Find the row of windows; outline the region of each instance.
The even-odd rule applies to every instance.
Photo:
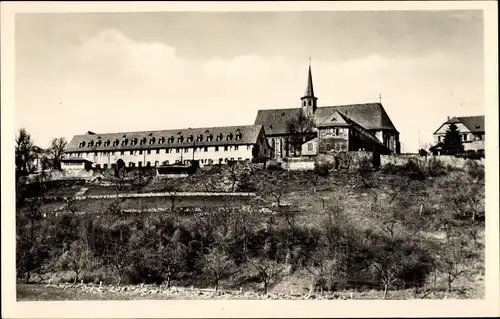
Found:
[[[74,156],[79,157],[86,156],[84,157],[90,156],[91,153],[94,153],[94,156],[100,156],[117,155],[118,152],[121,155],[125,155],[125,151],[104,151],[102,152],[81,152],[69,153],[70,157]],[[142,155],[144,151],[148,155],[153,153],[160,154],[161,149],[157,149],[153,150],[136,150],[126,151],[131,155]],[[166,154],[178,153],[188,153],[193,148],[166,148],[164,153]],[[214,149],[215,152],[218,152],[219,150],[227,152],[228,151],[238,151],[240,146],[236,145],[234,146],[215,146]],[[200,147],[195,149],[195,151],[202,152],[208,152],[210,148],[206,147]],[[251,145],[247,145],[247,150],[251,150]]]
[[[235,158],[219,158],[218,161],[211,159],[204,159],[200,160],[200,163],[207,165],[228,163],[230,161],[235,161]],[[154,163],[147,161],[144,167],[152,167],[153,164],[155,168],[156,167],[160,166],[160,161],[155,161]],[[172,163],[175,164],[181,164],[188,165],[192,160],[177,160]],[[114,163],[110,165],[106,164],[102,164],[102,168],[106,169],[109,168],[115,168],[116,164]],[[130,167],[136,167],[136,162],[129,162],[128,165]],[[249,157],[245,159],[238,157],[237,160],[240,161],[250,161]],[[166,161],[161,162],[161,165],[170,165],[170,163],[167,159]],[[137,163],[137,167],[143,167],[143,163],[144,162],[140,161]],[[96,164],[96,168],[101,168],[100,164]]]
[[[484,135],[482,134],[474,134],[472,140],[477,141],[483,140]],[[461,141],[469,141],[468,136],[468,134],[461,134]],[[444,141],[445,137],[444,135],[442,136],[438,136],[438,141],[440,142]]]
[[[144,145],[147,143],[150,145],[154,145],[155,143],[164,144],[166,140],[168,144],[174,143],[176,139],[174,136],[170,136],[167,140],[165,137],[160,137],[156,142],[156,138],[151,136],[149,140],[145,137],[139,140],[138,138],[134,138],[130,141],[130,145]],[[99,147],[104,145],[104,147],[108,147],[111,145],[111,141],[107,140],[103,142],[99,137],[95,142],[92,140],[88,142],[81,141],[79,145],[80,148],[86,147]],[[121,140],[115,139],[112,143],[113,146],[128,146],[129,141],[124,134]],[[236,134],[230,133],[225,136],[226,140],[229,141],[234,139],[237,140],[242,140],[242,134],[238,129]],[[207,134],[205,138],[203,134],[199,134],[196,138],[196,142],[201,142],[205,140],[209,142],[213,141],[214,136],[211,134]],[[186,142],[190,143],[194,142],[195,138],[192,134],[186,138]],[[177,143],[181,143],[184,142],[184,136],[180,135],[179,131],[177,138]],[[216,137],[216,141],[222,141],[224,137],[222,133],[219,133]]]

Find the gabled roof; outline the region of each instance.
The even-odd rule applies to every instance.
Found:
[[[434,133],[435,134],[441,129],[443,125],[455,123],[455,124],[460,123],[462,123],[470,132],[474,133],[485,132],[485,126],[484,117],[482,114],[481,116],[477,116],[457,117],[453,117],[448,120],[441,125],[440,126]]]
[[[380,129],[384,129],[397,131],[389,117],[380,103],[368,103],[364,104],[341,105],[318,107],[314,114],[314,119],[317,126],[324,122],[329,120],[329,118],[336,110],[347,116],[367,130]],[[291,108],[287,109],[273,109],[259,110],[254,125],[263,125],[266,135],[275,135],[288,134],[287,121],[297,115],[301,108]]]
[[[66,152],[118,150],[151,149],[199,146],[236,145],[256,144],[260,133],[263,129],[261,125],[246,125],[244,126],[212,127],[147,131],[131,132],[127,132],[84,135],[75,135],[69,144]],[[123,146],[121,140],[128,139],[127,145]],[[197,141],[198,135],[203,135],[203,141]],[[101,146],[96,147],[95,142],[101,140]],[[90,141],[94,142],[94,147],[87,147]],[[137,145],[132,145],[132,139],[137,139]],[[145,138],[147,143],[141,145],[140,141]],[[118,146],[112,146],[115,140],[119,141]],[[217,136],[222,134],[222,140],[217,141]],[[237,140],[236,135],[241,132],[241,138]],[[211,141],[206,140],[209,135],[213,136]],[[85,142],[85,147],[80,147],[80,142]],[[188,142],[189,136],[193,136],[193,141]],[[232,133],[232,139],[228,141],[227,137]],[[168,142],[169,137],[173,137],[173,142]],[[109,146],[105,146],[105,141],[110,141]],[[179,136],[183,137],[182,142],[178,141]],[[159,143],[162,137],[164,138],[164,143]],[[154,138],[154,142],[150,144],[151,139]]]

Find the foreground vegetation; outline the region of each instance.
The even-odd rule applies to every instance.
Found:
[[[265,294],[269,292],[312,291],[321,294],[350,291],[361,293],[378,290],[375,298],[408,297],[400,292],[412,291],[411,297],[443,297],[443,289],[451,296],[484,297],[481,279],[484,275],[484,169],[472,161],[465,170],[450,170],[435,164],[423,168],[415,163],[402,167],[388,167],[381,171],[373,171],[362,168],[356,172],[332,171],[320,165],[314,173],[285,172],[271,164],[265,169],[250,165],[236,165],[199,172],[184,180],[135,179],[128,184],[122,180],[110,179],[112,193],[133,189],[144,191],[168,191],[174,194],[187,184],[207,190],[254,191],[258,196],[257,200],[238,207],[231,206],[207,207],[187,214],[176,208],[174,195],[169,213],[145,212],[126,214],[119,199],[93,206],[93,211],[82,214],[79,201],[68,200],[63,210],[56,215],[44,199],[48,187],[37,187],[27,192],[20,186],[17,205],[17,272],[19,279],[28,282],[41,278],[53,281],[88,282],[118,285],[129,284],[162,284],[166,290],[172,285],[260,291]],[[29,288],[20,285],[25,293]]]

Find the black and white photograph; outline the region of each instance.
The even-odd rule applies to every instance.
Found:
[[[481,302],[467,310],[499,315],[498,294],[498,91],[497,2],[436,2],[423,9],[395,1],[383,7],[374,2],[352,7],[353,3],[257,3],[186,2],[142,4],[85,3],[51,3],[2,5],[2,215],[2,269],[2,277],[12,285],[1,295],[17,309],[64,301],[80,305],[73,312],[69,306],[63,317],[87,316],[96,301],[117,304],[109,316],[128,316],[124,309],[141,308],[141,303],[162,302],[160,307],[191,311],[199,301],[216,303],[218,311],[197,314],[222,316],[229,301],[265,301],[266,308],[290,300],[301,311],[287,316],[316,314],[315,301],[324,308],[346,307],[355,313],[363,310],[342,303],[380,301],[384,309],[397,301]],[[29,317],[55,315],[55,311],[32,313]],[[183,317],[188,313],[163,313],[159,315]],[[259,312],[255,305],[246,303],[249,311]]]

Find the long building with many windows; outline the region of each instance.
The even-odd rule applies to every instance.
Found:
[[[97,134],[90,131],[83,135],[77,135],[72,138],[65,153],[64,168],[68,169],[75,168],[83,168],[88,163],[97,168],[110,168],[124,165],[130,167],[147,167],[177,164],[187,164],[193,160],[199,161],[200,165],[224,164],[230,161],[259,161],[269,158],[271,153],[262,125],[248,125],[242,126],[218,127],[152,131],[117,133]]]

